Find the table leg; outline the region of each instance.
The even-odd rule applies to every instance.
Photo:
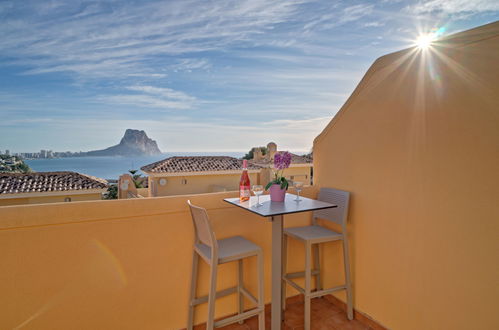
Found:
[[[281,295],[282,285],[282,246],[283,224],[283,215],[272,216],[272,279],[271,284],[272,288],[271,307],[271,330],[280,330],[281,328],[282,299]]]

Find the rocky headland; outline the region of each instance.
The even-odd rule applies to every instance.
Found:
[[[156,141],[149,138],[144,130],[127,129],[119,144],[110,147],[105,149],[86,152],[84,156],[133,156],[156,155],[162,153],[158,147]]]

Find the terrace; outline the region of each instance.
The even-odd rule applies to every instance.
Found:
[[[334,187],[352,192],[349,217],[355,320],[348,322],[342,308],[345,298],[341,293],[314,300],[312,307],[312,329],[361,329],[376,328],[411,329],[499,329],[497,311],[497,261],[498,177],[499,159],[497,155],[499,92],[497,57],[499,28],[498,22],[455,35],[434,46],[431,70],[438,70],[439,79],[433,79],[423,52],[412,49],[388,55],[376,61],[342,109],[314,142],[314,185],[305,189],[302,195],[315,198],[320,187]],[[193,230],[186,199],[207,208],[218,239],[239,234],[262,246],[264,253],[265,302],[270,303],[271,224],[259,217],[224,203],[223,198],[238,196],[235,192],[106,201],[95,201],[0,207],[0,291],[1,329],[181,329],[186,327]],[[343,282],[341,248],[331,242],[321,249],[325,287],[335,286]],[[299,329],[303,326],[301,297],[289,287],[289,306],[284,329]],[[302,270],[304,261],[303,245],[290,240],[288,266],[289,271]],[[236,265],[228,263],[219,268],[218,289],[224,289],[236,283]],[[216,318],[234,314],[236,298],[232,295],[217,300]],[[251,291],[255,291],[255,260],[249,259],[245,261],[245,286]],[[310,213],[288,215],[284,226],[298,226],[310,223]],[[195,322],[202,330],[207,311],[204,305],[197,309]],[[256,320],[248,320],[243,324],[228,325],[226,329],[256,329]],[[208,283],[200,280],[199,294],[207,294]],[[208,278],[207,266],[201,265],[200,278]]]
[[[45,328],[55,324],[57,328],[74,328],[76,319],[80,329],[101,328],[139,329],[144,328],[180,329],[185,327],[191,259],[193,230],[189,212],[185,203],[187,199],[208,209],[218,238],[241,235],[263,247],[265,255],[265,289],[266,303],[270,303],[270,276],[271,224],[260,217],[244,212],[223,202],[223,198],[238,196],[236,192],[199,195],[151,198],[110,201],[98,201],[7,207],[2,208],[2,258],[4,266],[2,273],[2,290],[7,300],[2,300],[2,328]],[[345,325],[353,329],[367,328],[357,321],[347,321],[338,300],[329,297],[313,301],[313,323],[317,326],[330,324]],[[336,281],[342,282],[341,265],[335,257],[338,246],[332,245],[324,248],[325,285],[333,286]],[[302,305],[296,291],[289,290],[290,299],[286,319],[286,329],[303,327]],[[234,263],[220,266],[219,289],[233,286],[236,280],[236,268]],[[304,252],[299,243],[294,242],[289,245],[293,256],[289,261],[289,271],[297,271],[303,266]],[[235,295],[217,300],[217,318],[234,313]],[[255,260],[245,261],[245,284],[251,291],[256,288],[253,274]],[[308,224],[311,214],[287,215],[286,225],[294,226]],[[200,294],[207,292],[208,266],[200,269],[200,289]],[[242,324],[228,325],[225,329],[256,329],[256,321],[251,319]],[[196,323],[205,322],[206,308],[202,306],[198,308]],[[317,189],[310,186],[303,191],[304,196],[315,197]],[[269,313],[265,321],[270,322]]]

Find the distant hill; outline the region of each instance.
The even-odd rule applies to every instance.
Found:
[[[84,156],[131,156],[154,155],[161,154],[161,152],[157,145],[156,141],[149,138],[146,133],[142,130],[127,129],[119,144],[102,150],[88,151]]]

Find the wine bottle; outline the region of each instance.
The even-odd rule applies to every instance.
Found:
[[[247,160],[243,160],[243,170],[240,181],[240,191],[239,195],[240,199],[241,202],[248,201],[250,198],[250,181],[247,168]]]

